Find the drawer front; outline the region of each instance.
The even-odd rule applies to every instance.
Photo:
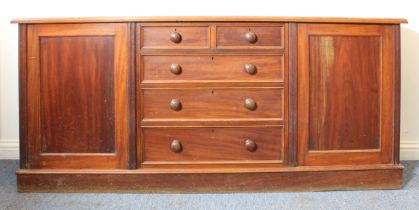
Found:
[[[273,127],[271,128],[143,128],[144,148],[144,161],[208,161],[217,160],[222,161],[247,160],[282,160],[283,148],[283,127]]]
[[[284,25],[255,26],[251,25],[249,26],[217,26],[217,48],[284,48]]]
[[[142,32],[140,36],[141,42],[141,48],[148,49],[204,49],[209,48],[209,26],[145,26],[141,26],[140,32]]]
[[[156,56],[143,56],[143,81],[146,82],[161,81],[161,80],[181,82],[184,81],[190,82],[193,80],[203,81],[204,80],[215,80],[223,82],[242,81],[267,81],[282,82],[284,77],[284,59],[283,55],[269,55],[229,56],[225,55],[213,56],[164,56],[158,55]]]
[[[283,119],[283,88],[233,88],[227,89],[216,88],[212,89],[143,89],[143,120],[152,119],[156,119],[160,120],[165,119],[207,119],[211,118],[220,119],[240,118],[244,119],[263,118],[268,118]]]

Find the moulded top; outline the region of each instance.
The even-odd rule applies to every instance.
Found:
[[[407,19],[397,18],[359,18],[325,17],[300,17],[258,16],[183,16],[134,16],[130,17],[80,17],[58,18],[17,18],[12,20],[11,23],[87,23],[94,23],[117,22],[287,22],[310,23],[358,23],[367,24],[371,23],[378,24],[396,24],[407,23]]]

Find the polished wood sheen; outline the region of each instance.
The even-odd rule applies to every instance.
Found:
[[[141,105],[144,111],[143,116],[143,120],[186,119],[194,120],[199,119],[204,120],[209,118],[213,119],[220,118],[234,119],[235,118],[272,118],[283,119],[284,111],[283,88],[245,88],[235,89],[237,88],[227,89],[214,88],[210,89],[147,89],[143,90],[143,99],[145,103]],[[254,108],[247,108],[245,102],[247,98],[251,98],[258,106]],[[171,103],[174,99],[181,104],[181,108],[176,105],[176,108],[173,108]]]
[[[403,187],[403,166],[399,165],[400,83],[400,23],[408,22],[403,19],[260,17],[132,17],[110,18],[89,18],[15,19],[19,24],[20,168],[17,172],[18,191],[23,192],[223,192],[248,191],[301,191],[379,189],[393,189]]]
[[[265,26],[257,25],[237,25],[237,24],[233,26],[228,26],[221,25],[216,28],[217,32],[216,44],[217,48],[241,48],[245,49],[258,48],[284,48],[284,29],[283,25],[269,25]]]
[[[27,152],[28,156],[28,167],[33,168],[126,168],[127,164],[128,139],[127,132],[128,123],[127,92],[127,56],[128,52],[127,25],[123,24],[71,24],[67,25],[34,25],[28,26],[28,55],[31,59],[28,64],[27,87],[27,103],[23,105],[28,107],[28,119],[30,123],[25,134],[29,136]]]
[[[166,26],[150,26],[152,25],[140,26],[139,28],[142,38],[142,48],[151,49],[176,49],[183,48],[192,49],[209,48],[209,27],[197,24],[199,25],[187,26]]]
[[[115,153],[114,86],[113,76],[114,62],[114,38],[110,36],[90,36],[88,37],[40,37],[41,88],[42,108],[41,113],[42,119],[43,140],[42,153]]]
[[[275,172],[260,169],[240,171],[238,173],[224,172],[220,173],[218,169],[206,171],[201,170],[191,171],[186,170],[180,171],[163,170],[153,171],[119,171],[106,172],[102,171],[75,172],[67,171],[53,171],[31,172],[26,170],[18,171],[18,192],[148,192],[252,192],[259,191],[263,192],[280,191],[315,191],[348,190],[387,189],[396,189],[402,187],[402,166],[396,166],[380,168],[342,168],[336,171],[325,169],[305,169],[293,168]]]
[[[298,105],[298,161],[300,165],[363,164],[370,164],[377,163],[388,164],[392,162],[393,122],[392,112],[394,103],[394,97],[390,90],[393,84],[394,47],[392,26],[364,25],[307,24],[298,24],[298,80],[299,84]]]
[[[205,56],[201,55],[189,56],[155,55],[157,56],[142,56],[143,83],[161,83],[200,82],[204,81],[209,82],[225,81],[226,82],[244,82],[248,81],[257,82],[284,82],[284,55],[211,55]],[[173,64],[177,65],[180,69],[178,74],[174,74],[170,69]],[[247,71],[245,65],[253,65],[254,69],[250,75]]]
[[[120,22],[149,22],[156,23],[179,22],[280,22],[303,23],[343,23],[388,24],[395,24],[408,23],[407,19],[397,18],[360,18],[348,17],[344,18],[340,17],[296,17],[262,16],[189,16],[158,16],[160,17],[152,16],[137,16],[135,17],[77,17],[55,18],[17,18],[10,21],[13,23],[86,23],[113,22],[111,23]]]
[[[267,160],[283,160],[283,129],[280,127],[273,128],[182,128],[147,128],[143,129],[143,136],[145,144],[144,157],[145,164],[148,161],[229,161],[234,160],[238,161]],[[182,151],[177,153],[170,150],[170,146],[171,142],[176,139],[182,144]],[[247,139],[252,139],[258,148],[253,152],[248,151],[245,144]]]
[[[319,35],[317,36],[310,36],[309,40],[310,66],[310,95],[309,146],[309,150],[343,150],[366,149],[379,149],[380,144],[379,123],[380,118],[381,64],[381,38],[377,36],[341,36]]]

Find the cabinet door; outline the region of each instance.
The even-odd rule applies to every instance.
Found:
[[[398,72],[396,34],[397,30],[396,26],[388,25],[325,24],[298,24],[298,31],[298,144],[298,165],[324,165],[379,164],[391,163],[393,159],[395,137],[395,115],[398,85],[394,78]]]
[[[27,97],[27,119],[25,123],[27,131],[27,159],[29,168],[126,168],[128,164],[128,88],[128,29],[127,24],[46,24],[42,25],[29,25],[27,33],[27,95],[22,97]]]

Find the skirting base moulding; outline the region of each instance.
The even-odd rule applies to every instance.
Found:
[[[16,19],[11,22],[19,24],[20,128],[20,168],[17,172],[18,191],[25,192],[219,192],[244,191],[303,191],[401,188],[403,167],[399,162],[400,88],[400,24],[408,22],[404,19],[257,17],[122,17],[118,18],[82,18]]]

